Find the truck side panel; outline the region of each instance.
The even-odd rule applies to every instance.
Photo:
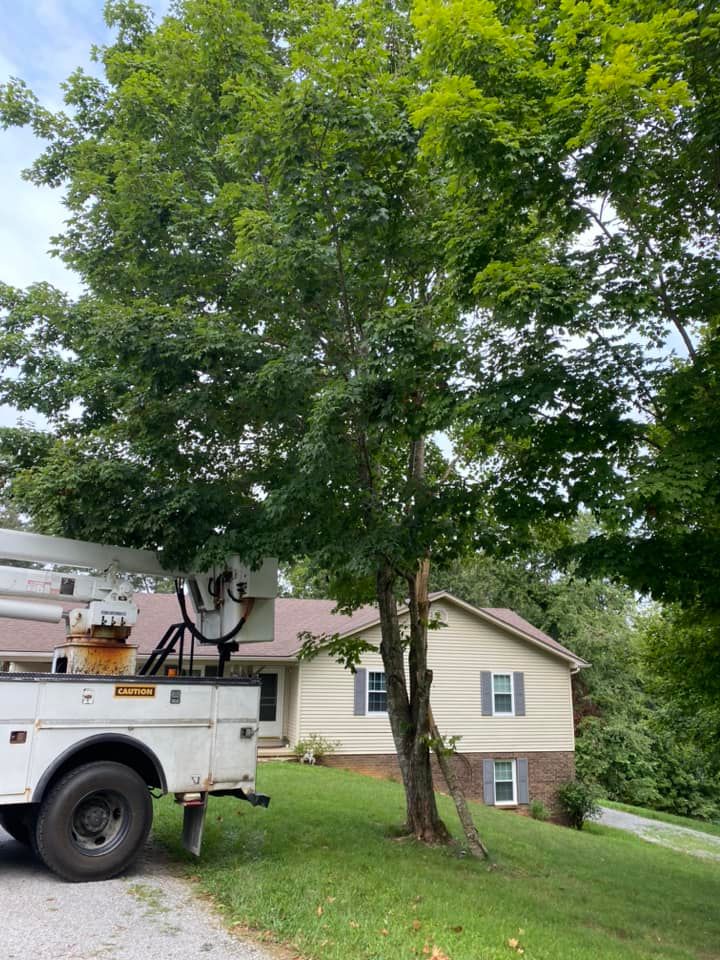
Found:
[[[161,762],[169,791],[178,793],[237,788],[254,791],[255,777],[259,696],[258,685],[228,681],[194,681],[183,678],[126,678],[66,677],[50,680],[36,674],[31,681],[0,682],[0,729],[4,730],[10,718],[23,714],[33,750],[14,754],[12,794],[0,797],[0,803],[28,800],[47,769],[62,754],[91,737],[119,734],[144,743]],[[0,790],[9,790],[4,759],[11,747],[6,739],[0,748]],[[251,738],[240,737],[241,727],[253,729]],[[11,690],[14,713],[8,713]],[[112,744],[108,744],[108,759],[112,759]]]
[[[25,794],[26,790],[35,730],[34,725],[37,713],[37,703],[40,685],[8,684],[3,688],[0,710],[0,803],[24,802],[28,799]]]
[[[246,763],[244,759],[249,751],[255,754],[257,747],[257,737],[259,710],[260,687],[248,687],[243,709],[237,710],[241,705],[232,687],[218,687],[216,691],[216,722],[211,769],[212,780],[216,784],[225,784],[237,781],[239,774],[243,781],[243,788],[254,787],[255,774],[253,769],[251,785]],[[253,733],[251,737],[247,736],[252,728]]]

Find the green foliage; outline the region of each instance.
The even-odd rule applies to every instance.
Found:
[[[551,815],[543,802],[539,800],[532,800],[529,807],[530,815],[533,819],[541,821],[547,821]]]
[[[315,761],[322,761],[323,757],[330,755],[336,751],[339,745],[339,741],[334,741],[316,734],[311,733],[305,738],[296,742],[293,751],[301,762],[306,755],[310,754]]]
[[[587,717],[582,723],[578,732],[578,748],[576,754],[577,774],[582,781],[598,783],[609,797],[629,803],[651,806],[659,805],[661,798],[658,774],[657,740],[650,731],[646,712],[637,708],[637,697],[634,711],[630,709],[597,717]]]
[[[559,235],[557,221],[536,219],[538,192],[506,206],[510,182],[530,184],[540,145],[509,133],[505,116],[490,139],[512,142],[511,153],[494,145],[492,196],[470,193],[443,157],[424,146],[410,114],[433,105],[427,81],[448,20],[416,11],[416,28],[404,3],[236,5],[226,0],[183,0],[156,27],[140,6],[118,0],[107,11],[117,39],[97,52],[102,77],[74,74],[64,87],[68,112],[47,112],[20,82],[7,85],[0,99],[0,114],[5,124],[30,123],[48,144],[28,175],[37,184],[64,185],[69,226],[54,242],[58,254],[81,275],[89,290],[76,304],[46,286],[3,290],[3,357],[13,372],[2,384],[5,400],[49,417],[56,439],[25,469],[13,464],[13,488],[41,530],[163,548],[170,563],[209,560],[223,550],[239,550],[252,560],[269,551],[289,560],[304,555],[329,574],[335,597],[348,605],[374,598],[378,556],[406,577],[428,553],[447,562],[473,541],[494,548],[500,539],[522,539],[530,517],[572,513],[579,500],[608,495],[617,482],[613,461],[637,435],[625,398],[616,391],[625,359],[598,338],[576,350],[563,334],[590,335],[585,316],[572,314],[587,290],[574,265],[563,256],[548,262],[541,234]],[[498,77],[510,77],[531,49],[513,26],[498,25],[494,11],[477,8],[467,22],[489,45],[473,41],[466,51],[486,49]],[[512,467],[500,484],[490,454],[521,454],[540,494],[528,498],[526,477]],[[478,467],[463,472],[427,437],[451,436],[460,461]],[[536,71],[529,64],[510,100],[521,113]],[[489,241],[464,285],[459,263],[478,252],[478,233]],[[411,451],[424,444],[422,478],[408,473]],[[513,529],[493,521],[491,507],[514,518]],[[418,58],[416,30],[427,48]],[[515,247],[525,258],[512,269]]]
[[[598,817],[600,812],[598,804],[599,792],[596,786],[577,780],[562,785],[557,792],[557,796],[563,810],[568,819],[571,826],[578,830],[582,830],[585,822]]]
[[[342,636],[338,634],[328,635],[319,635],[304,631],[297,635],[303,640],[298,656],[300,660],[312,660],[322,652],[331,656],[346,669],[354,673],[361,660],[363,652],[377,652],[377,646],[372,644],[358,636]]]
[[[585,503],[603,513],[609,529],[582,548],[590,571],[624,576],[633,587],[660,600],[681,603],[698,622],[720,610],[718,371],[720,367],[720,208],[714,159],[718,152],[720,89],[715,65],[720,34],[720,16],[714,5],[698,5],[686,0],[671,5],[625,0],[607,5],[557,0],[538,9],[519,1],[502,5],[464,0],[421,0],[413,7],[424,65],[432,81],[416,102],[415,117],[423,131],[422,147],[435,157],[450,157],[457,190],[477,204],[478,218],[449,210],[447,231],[456,239],[451,264],[457,284],[496,312],[527,318],[522,350],[532,341],[533,329],[551,303],[570,334],[585,321],[593,331],[612,329],[595,361],[603,372],[612,356],[624,374],[609,381],[619,404],[622,396],[638,410],[637,430],[644,438],[621,467],[626,479],[616,497],[598,497],[595,484],[613,461],[623,463],[617,428],[608,439],[608,456],[600,464],[583,455],[582,441],[570,443],[560,455],[583,465],[577,484],[587,484]],[[558,479],[546,465],[542,492],[538,494],[537,471],[550,438],[531,401],[525,410],[530,428],[522,444],[515,433],[502,441],[502,480],[528,476],[527,494],[500,482],[497,506],[512,515],[531,512],[534,497],[548,503]],[[597,410],[577,401],[567,412],[568,440],[577,414],[579,423],[598,429]],[[506,369],[509,362],[501,349],[497,367]],[[599,348],[590,333],[587,351]]]
[[[643,634],[643,653],[646,672],[650,688],[656,696],[672,704],[675,725],[681,724],[698,741],[713,750],[719,763],[718,743],[720,739],[720,622],[717,611],[709,611],[698,604],[688,609],[672,606],[665,608],[662,613],[649,620]]]
[[[305,599],[327,599],[331,594],[328,576],[314,571],[308,558],[303,558],[292,564],[284,565],[280,573],[283,595]]]
[[[698,335],[693,360],[679,364],[662,379],[655,403],[656,420],[651,436],[652,447],[637,470],[628,489],[627,504],[634,522],[633,535],[627,538],[618,529],[588,546],[585,552],[588,564],[621,573],[634,587],[670,604],[680,604],[687,612],[682,629],[714,630],[720,610],[718,533],[720,529],[720,479],[718,438],[720,434],[718,375],[720,368],[720,336],[717,319],[720,303],[719,291]],[[705,641],[701,644],[710,658],[708,668],[717,675],[718,656]]]
[[[447,194],[446,182],[419,153],[404,103],[416,80],[405,13],[370,2],[349,9],[327,4],[243,9],[225,0],[187,0],[153,30],[134,4],[115,3],[108,17],[118,30],[117,42],[98,53],[105,78],[71,77],[65,94],[74,116],[49,116],[20,84],[5,88],[4,122],[43,122],[49,144],[30,174],[35,183],[67,183],[68,230],[56,240],[58,251],[83,277],[91,291],[76,304],[46,286],[4,291],[4,361],[15,370],[4,382],[4,396],[14,404],[39,410],[53,422],[56,439],[25,472],[12,463],[15,492],[43,530],[143,545],[162,544],[170,562],[213,554],[219,530],[225,547],[256,557],[264,551],[291,558],[300,548],[343,576],[353,601],[367,589],[372,597],[378,552],[410,571],[429,540],[440,553],[472,529],[459,526],[475,496],[451,470],[436,450],[428,452],[427,478],[417,489],[405,475],[408,446],[427,432],[448,429],[457,418],[460,392],[447,389],[460,355],[463,320],[441,285],[442,249],[429,240]],[[67,411],[79,401],[82,411],[72,422]]]

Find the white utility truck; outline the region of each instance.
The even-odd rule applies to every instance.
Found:
[[[66,623],[67,637],[55,650],[52,673],[0,673],[0,825],[19,841],[29,843],[48,867],[67,881],[105,880],[123,871],[135,858],[147,838],[152,819],[151,791],[172,794],[184,808],[183,841],[186,848],[199,855],[208,797],[233,796],[266,807],[270,799],[255,792],[260,687],[258,678],[224,678],[224,668],[242,633],[243,642],[267,642],[273,638],[277,567],[271,559],[254,571],[235,557],[202,574],[166,570],[155,553],[0,529],[0,558],[21,565],[0,567],[0,598],[0,617]],[[127,574],[174,578],[181,619],[165,633],[138,673],[135,668],[137,648],[129,639],[138,615]],[[218,646],[218,676],[211,679],[183,675],[192,671],[196,642]],[[171,676],[158,675],[170,655],[178,659]],[[72,572],[55,572],[48,564],[61,565]],[[75,573],[81,566],[101,573]],[[188,598],[195,612],[189,615]]]

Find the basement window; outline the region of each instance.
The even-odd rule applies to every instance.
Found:
[[[511,760],[494,761],[495,797],[495,805],[514,805],[516,802],[516,786],[515,761]]]

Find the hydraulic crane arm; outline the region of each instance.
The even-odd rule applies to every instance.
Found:
[[[162,564],[162,553],[4,529],[0,529],[0,558],[27,563],[90,569],[93,573],[66,573],[15,566],[0,567],[0,616],[55,622],[67,617],[71,632],[93,634],[96,629],[131,628],[137,620],[137,608],[133,601],[133,588],[126,574],[171,578],[183,587],[194,608],[193,633],[200,642],[217,643],[243,627],[243,643],[272,641],[274,633],[274,598],[277,592],[277,561],[267,558],[258,570],[253,570],[234,555],[224,564],[205,571],[185,571],[167,568]],[[88,603],[87,608],[68,611],[62,604],[75,602]],[[183,599],[181,605],[184,619],[188,620]]]

